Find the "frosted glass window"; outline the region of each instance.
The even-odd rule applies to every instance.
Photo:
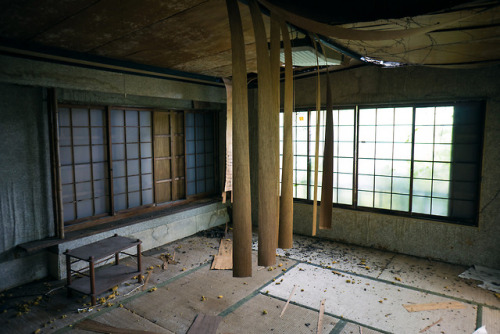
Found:
[[[86,163],[90,162],[90,147],[88,146],[76,146],[73,148],[74,154],[74,163],[77,164],[82,163]]]

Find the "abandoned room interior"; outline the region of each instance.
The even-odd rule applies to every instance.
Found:
[[[0,16],[0,320],[1,333],[362,333],[468,333],[500,333],[500,1],[494,0],[357,1],[213,0],[142,1],[124,0],[2,0]]]

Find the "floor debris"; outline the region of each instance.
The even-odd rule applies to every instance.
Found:
[[[440,319],[427,326],[418,332],[421,333],[422,333],[426,331],[443,320],[443,318],[440,318]]]
[[[323,318],[324,314],[325,306],[326,299],[323,299],[320,304],[319,314],[318,319],[317,334],[321,334],[322,333],[323,325]]]
[[[99,333],[120,334],[160,334],[155,332],[139,330],[135,330],[115,327],[105,324],[89,319],[85,319],[75,325],[75,328],[82,329],[82,330],[91,331]]]
[[[211,269],[224,270],[232,269],[233,265],[232,260],[232,247],[233,247],[231,239],[223,238],[221,240],[218,254],[214,256],[214,259],[212,263]]]
[[[436,303],[416,304],[404,304],[403,307],[409,312],[416,312],[433,310],[450,309],[465,309],[466,307],[463,303],[455,301],[451,301],[453,302],[440,302]]]
[[[282,317],[285,312],[286,309],[291,299],[294,294],[295,290],[297,286],[298,285],[294,285],[294,286],[286,303],[280,315],[280,319]]]
[[[478,280],[484,282],[478,286],[482,288],[499,293],[500,293],[500,270],[493,269],[477,265],[474,266],[465,271],[458,276],[462,278]]]
[[[186,334],[215,334],[219,325],[223,318],[219,316],[212,316],[204,314],[197,314],[196,318]]]

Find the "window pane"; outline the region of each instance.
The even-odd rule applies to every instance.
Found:
[[[405,195],[393,194],[392,197],[392,210],[403,211],[408,211],[409,209],[409,195]]]
[[[141,192],[129,192],[128,197],[128,202],[129,200],[128,207],[128,208],[132,208],[136,207],[141,206]]]
[[[93,215],[93,201],[91,200],[85,200],[83,201],[79,201],[75,204],[77,204],[77,217],[75,218],[83,218],[88,217]]]
[[[133,110],[128,110],[126,111],[125,112],[126,122],[126,126],[138,126],[139,119],[138,118],[138,112]]]
[[[412,137],[412,126],[405,126],[401,125],[399,126],[395,126],[394,131],[394,142],[405,143],[411,143]]]
[[[360,143],[359,146],[359,158],[374,158],[375,156],[375,144],[373,143]]]
[[[429,107],[427,108],[416,108],[415,117],[415,125],[433,125],[434,123],[434,107]]]
[[[143,126],[151,126],[151,112],[149,111],[140,111],[140,125]]]
[[[89,145],[90,143],[89,132],[89,128],[87,127],[77,127],[73,128],[73,145]]]
[[[379,142],[393,142],[394,128],[393,126],[383,125],[385,126],[378,126],[376,130],[376,141]]]
[[[296,198],[308,199],[307,198],[307,186],[305,185],[297,185],[296,188]]]
[[[126,196],[125,194],[122,194],[114,196],[114,202],[115,210],[118,211],[123,210],[127,208]]]
[[[434,141],[434,127],[432,126],[416,126],[415,129],[415,143],[433,143]]]
[[[95,162],[102,162],[107,160],[106,157],[106,147],[103,145],[95,145],[93,146],[92,147],[92,161]]]
[[[405,194],[409,194],[410,192],[410,178],[405,178],[395,177],[393,178],[393,182],[392,189],[393,193]]]
[[[359,159],[358,162],[358,172],[361,174],[373,174],[375,170],[375,160],[373,159]]]
[[[402,124],[411,125],[413,122],[413,108],[409,107],[404,107],[406,108],[396,108],[395,111],[395,124]]]
[[[113,177],[121,177],[126,175],[125,165],[125,161],[113,161]]]
[[[139,141],[139,137],[138,132],[139,132],[139,128],[135,127],[127,127],[126,130],[126,134],[127,142],[137,142]]]
[[[123,110],[112,110],[111,113],[111,125],[114,126],[123,126],[124,124],[124,115]]]
[[[434,179],[446,180],[450,180],[451,163],[435,163],[433,164],[434,168]]]
[[[90,162],[90,147],[88,146],[75,146],[74,149],[74,163],[78,164],[81,163],[86,163]]]
[[[370,175],[359,175],[358,178],[358,189],[363,190],[373,190],[374,184],[374,177]]]
[[[91,112],[91,126],[104,126],[104,110],[94,109],[92,109]]]
[[[411,162],[409,161],[394,160],[392,168],[393,172],[393,176],[396,176],[409,177],[411,172]]]
[[[412,211],[416,213],[429,214],[430,214],[431,210],[431,200],[429,197],[425,197],[413,196],[412,207]]]
[[[338,191],[338,200],[337,198],[338,203],[342,204],[346,204],[351,205],[352,203],[352,190],[340,189]]]
[[[440,199],[434,198],[433,197],[432,202],[431,214],[435,215],[446,216],[449,214],[449,200],[447,199]]]
[[[125,158],[125,145],[123,144],[113,144],[112,147],[112,152],[113,160],[124,160]]]
[[[418,195],[431,196],[431,187],[432,181],[430,180],[426,180],[414,179],[413,186],[413,195]]]
[[[91,173],[90,164],[84,164],[80,165],[76,165],[74,166],[75,174],[75,181],[78,182],[82,182],[91,180]]]
[[[335,181],[338,180],[338,186],[339,188],[343,188],[352,189],[353,175],[351,174],[340,174],[334,173],[334,179]],[[337,175],[338,177],[338,178],[336,177]]]
[[[376,160],[375,166],[376,166],[375,170],[375,174],[378,175],[382,175],[391,176],[392,174],[392,160]]]
[[[108,204],[109,202],[108,197],[101,197],[94,199],[94,204],[95,210],[94,214],[96,215],[106,213],[109,211],[108,208]]]
[[[88,126],[89,124],[89,113],[87,109],[73,108],[72,111],[72,126]]]
[[[140,180],[139,176],[130,176],[132,177],[128,177],[128,192],[137,191],[140,189]]]
[[[414,177],[419,178],[424,178],[431,179],[432,177],[432,162],[415,162],[414,165]]]
[[[128,160],[127,165],[127,175],[135,175],[139,174],[139,160]]]
[[[451,125],[454,123],[454,107],[452,106],[448,106],[444,107],[436,107],[435,122],[435,124],[440,125],[446,124]]]
[[[434,147],[434,160],[437,161],[451,161],[452,144],[436,144]]]
[[[153,190],[151,189],[147,189],[149,190],[144,190],[142,193],[142,204],[144,205],[148,204],[152,204],[153,202]]]
[[[414,156],[415,160],[428,161],[432,161],[433,159],[433,144],[415,144],[414,147]]]
[[[377,191],[374,195],[374,207],[377,208],[385,209],[390,210],[391,208],[391,194],[383,193],[377,193]]]
[[[432,192],[432,196],[435,197],[447,198],[449,197],[450,189],[450,182],[448,181],[433,181],[432,188],[433,186]]]
[[[89,199],[92,198],[92,186],[91,182],[85,182],[83,183],[77,183],[75,186],[76,193],[76,197],[77,201],[85,199]]]
[[[358,205],[361,206],[369,207],[373,207],[373,192],[361,191],[359,191],[358,194]]]
[[[127,143],[126,148],[127,159],[135,159],[139,158],[139,145],[137,144],[128,144]]]
[[[376,176],[375,179],[375,190],[381,192],[391,192],[391,177]],[[390,201],[389,199],[389,203],[390,205]]]
[[[64,218],[63,218],[65,222],[74,220],[75,218],[74,209],[75,211],[75,205],[72,203],[68,203],[70,204],[64,204],[63,207],[63,214]]]
[[[360,109],[359,112],[359,124],[362,125],[372,125],[376,124],[375,119],[376,121],[376,110],[374,109]]]

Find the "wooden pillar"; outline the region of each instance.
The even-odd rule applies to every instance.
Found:
[[[232,72],[233,76],[232,91],[233,131],[233,180],[232,185],[233,207],[233,277],[247,277],[252,275],[252,257],[251,252],[252,242],[250,179],[248,121],[248,99],[245,48],[242,26],[237,0],[226,0],[229,18],[231,33],[232,57]]]
[[[273,115],[274,103],[272,84],[272,79],[266,34],[262,16],[260,9],[256,1],[252,0],[249,3],[255,37],[257,54],[258,86],[258,152],[259,156],[258,167],[258,256],[258,264],[261,266],[270,266],[276,264],[277,230],[276,226],[277,220],[277,198],[278,194],[277,190],[276,167],[278,159],[275,148],[278,143],[279,128],[275,128],[274,113]]]
[[[285,21],[281,20],[280,23],[282,32],[285,57],[285,79],[284,102],[283,150],[282,179],[280,205],[280,213],[278,247],[285,249],[292,248],[293,242],[293,153],[292,130],[293,96],[293,74],[291,46],[288,29]]]

